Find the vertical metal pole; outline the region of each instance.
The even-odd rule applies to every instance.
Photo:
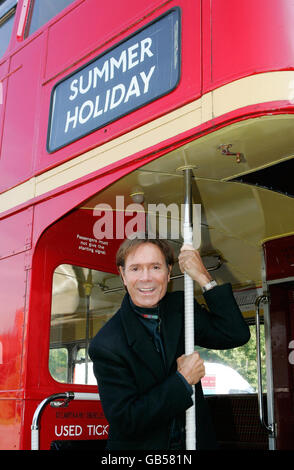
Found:
[[[90,298],[93,286],[92,279],[92,272],[90,268],[89,271],[86,282],[85,281],[84,285],[86,300],[86,328],[85,337],[86,335],[85,342],[85,384],[88,384],[88,371],[89,357],[88,353],[89,341],[89,332],[90,310]]]
[[[194,352],[194,286],[192,278],[188,274],[184,273],[184,290],[185,312],[185,354],[187,355]],[[192,178],[193,174],[191,168],[184,168],[185,188],[185,206],[183,232],[184,244],[193,245],[192,208]],[[195,386],[193,386],[193,394],[192,396],[193,404],[186,412],[186,450],[196,450],[196,419],[195,396]]]
[[[89,342],[89,331],[90,303],[90,295],[86,295],[86,333],[85,352],[85,384],[88,384],[88,370],[89,358],[88,354]]]
[[[269,420],[271,417],[270,413],[267,419],[267,423],[266,424],[263,402],[263,390],[262,375],[261,354],[260,331],[260,303],[269,303],[269,296],[265,294],[261,294],[255,301],[256,313],[256,350],[257,364],[258,386],[258,401],[260,421],[262,426],[267,432],[270,439],[269,442],[271,446],[271,450],[274,450],[275,438],[275,425],[273,421],[271,423]]]

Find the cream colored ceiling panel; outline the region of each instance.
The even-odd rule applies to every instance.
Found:
[[[224,262],[221,268],[213,272],[214,277],[221,282],[230,282],[236,286],[246,286],[259,285],[261,281],[261,244],[268,239],[294,233],[294,198],[262,188],[238,182],[229,182],[230,178],[292,157],[294,153],[294,140],[292,136],[293,116],[269,116],[258,119],[243,121],[187,144],[184,149],[174,151],[142,167],[118,181],[82,205],[92,210],[100,202],[108,203],[115,211],[117,196],[123,196],[125,207],[132,202],[131,194],[136,191],[141,191],[144,195],[144,207],[147,212],[150,204],[176,204],[180,206],[184,201],[184,187],[183,174],[177,169],[184,165],[198,166],[194,171],[193,188],[193,204],[201,204],[201,255],[220,254]],[[237,164],[235,157],[220,154],[218,145],[230,142],[232,150],[244,153],[245,159]],[[182,242],[180,237],[172,242],[177,253]],[[182,282],[175,280],[174,285]]]
[[[178,168],[187,165],[195,166],[195,175],[200,178],[213,179],[229,179],[292,157],[294,153],[293,115],[282,115],[280,116],[264,116],[260,118],[250,119],[236,123],[202,137],[146,165],[143,170],[158,173],[176,174]],[[240,164],[235,156],[221,154],[223,145],[230,145],[229,152],[242,154]]]

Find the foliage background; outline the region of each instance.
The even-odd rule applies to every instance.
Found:
[[[231,367],[239,373],[254,389],[257,393],[257,373],[256,350],[256,338],[255,325],[250,326],[251,337],[247,344],[238,348],[223,350],[210,350],[198,347],[196,349],[204,361],[218,363]],[[266,390],[266,377],[265,354],[265,344],[263,326],[261,326],[261,346],[263,389],[264,393]]]

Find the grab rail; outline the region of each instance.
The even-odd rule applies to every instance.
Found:
[[[208,272],[217,270],[222,266],[223,262],[221,256],[217,255],[216,257],[217,259],[216,264],[210,267],[206,267],[206,269]],[[103,289],[103,293],[106,294],[120,291],[125,290],[125,287],[123,286],[118,286],[120,287],[110,288],[109,289],[105,288]],[[178,274],[170,277],[170,281],[182,278],[184,278],[184,274]]]
[[[265,421],[265,418],[263,402],[263,387],[262,380],[261,357],[260,332],[260,304],[264,303],[269,301],[269,297],[264,294],[257,297],[255,302],[256,312],[256,353],[257,361],[258,395],[258,401],[260,422],[264,428],[271,436],[275,436],[275,425],[272,423],[267,424]]]
[[[72,392],[63,392],[52,395],[47,397],[40,403],[36,409],[32,420],[31,431],[31,450],[39,450],[39,437],[40,421],[41,415],[46,406],[50,403],[54,406],[57,407],[67,406],[70,401],[75,400],[100,400],[99,394],[94,393]],[[60,399],[65,400],[62,402],[55,401]]]

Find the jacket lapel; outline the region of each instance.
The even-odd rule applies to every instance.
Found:
[[[128,294],[126,294],[123,300],[121,308],[121,318],[128,344],[144,364],[148,368],[158,381],[162,381],[166,373],[162,359],[160,355],[157,351],[153,343],[153,340],[137,317],[136,313],[131,308]]]
[[[168,373],[177,357],[176,356],[178,348],[178,345],[183,328],[183,309],[179,300],[178,295],[174,294],[167,294],[160,303],[160,312],[162,320],[161,329],[162,327],[162,335],[164,344]]]

